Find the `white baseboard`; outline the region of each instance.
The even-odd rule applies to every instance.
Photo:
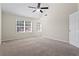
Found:
[[[27,38],[34,37],[36,36],[28,36],[30,37],[25,37],[19,38],[9,39],[9,38],[5,40],[2,40],[2,42],[13,40],[18,40]]]
[[[39,37],[46,38],[47,38],[60,41],[64,42],[69,43],[68,41],[62,40],[53,36],[46,35],[43,35]],[[23,38],[11,39],[1,40],[4,41],[15,40],[27,38],[31,38],[29,37],[25,37]],[[30,36],[33,37],[37,37],[35,36]]]
[[[42,36],[43,38],[47,38],[60,41],[67,43],[70,43],[68,41],[62,40],[55,37],[46,35],[47,36]]]

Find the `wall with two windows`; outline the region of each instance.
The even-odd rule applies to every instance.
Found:
[[[36,27],[38,22],[38,19],[29,17],[18,16],[7,12],[2,12],[2,41],[10,40],[17,39],[29,38],[30,37],[35,37],[39,35],[39,33]]]

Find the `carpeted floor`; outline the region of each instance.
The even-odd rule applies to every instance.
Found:
[[[66,43],[60,41],[52,40],[54,39],[40,38],[31,38],[27,39],[22,39],[20,40],[8,41],[4,43],[6,44],[2,44],[0,47],[0,55],[5,56],[79,56],[79,48],[76,47]]]

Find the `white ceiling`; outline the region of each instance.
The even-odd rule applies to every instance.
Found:
[[[3,3],[2,6],[2,11],[8,12],[21,16],[29,17],[33,17],[38,18],[45,14],[47,10],[42,10],[45,12],[43,14],[39,12],[33,12],[35,13],[31,12],[35,9],[29,8],[28,7],[28,6],[32,6],[36,7],[37,5],[37,3]],[[43,4],[42,2],[41,7],[48,6],[48,4],[44,3]]]

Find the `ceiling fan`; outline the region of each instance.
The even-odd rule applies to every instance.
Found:
[[[43,13],[42,9],[48,9],[48,7],[40,7],[41,3],[39,3],[38,2],[37,7],[27,6],[30,8],[36,9],[34,10],[32,11],[34,12],[38,11],[42,13]]]

